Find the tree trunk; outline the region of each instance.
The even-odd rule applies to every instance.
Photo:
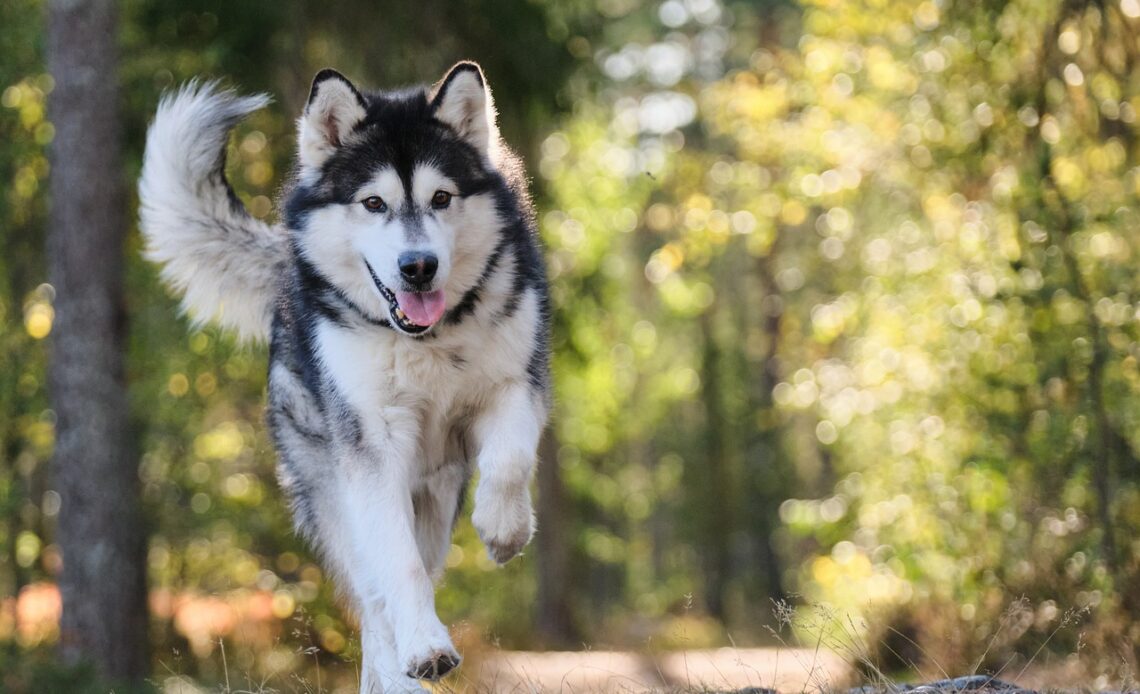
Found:
[[[91,662],[104,679],[139,682],[146,673],[145,647],[147,634],[144,563],[145,537],[141,522],[135,458],[130,440],[123,363],[125,325],[121,286],[125,224],[117,86],[116,9],[113,0],[50,0],[47,63],[55,82],[48,106],[55,133],[52,149],[50,226],[47,238],[49,278],[56,291],[49,383],[52,403],[57,419],[53,469],[55,485],[62,500],[56,539],[64,555],[60,586],[63,604],[59,652],[66,663]]]
[[[779,602],[786,599],[782,581],[783,565],[773,542],[779,524],[778,509],[786,497],[788,486],[789,466],[782,448],[772,392],[780,379],[778,360],[783,312],[783,305],[774,276],[772,261],[776,251],[774,246],[770,255],[756,261],[752,270],[758,285],[754,301],[747,305],[751,314],[758,317],[760,330],[764,339],[764,350],[750,364],[749,411],[764,415],[761,423],[755,424],[747,441],[745,477],[750,503],[746,508],[747,522],[751,537],[754,571],[751,586],[757,595],[766,594],[771,600]]]
[[[700,516],[700,544],[705,584],[705,605],[710,615],[725,623],[727,616],[727,594],[733,571],[730,543],[734,526],[728,444],[730,436],[721,389],[721,363],[724,357],[714,329],[714,314],[718,307],[715,303],[699,317],[704,339],[701,368],[701,397],[705,406],[706,419],[704,447],[706,452],[698,473],[692,475],[694,493],[697,497]]]
[[[557,441],[549,427],[541,440],[538,470],[537,535],[537,590],[535,628],[543,644],[553,647],[567,647],[577,642],[577,633],[574,627],[570,602],[571,589],[570,560],[572,545],[568,532],[566,501],[558,466]]]

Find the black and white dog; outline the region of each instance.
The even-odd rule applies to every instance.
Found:
[[[390,92],[364,93],[333,69],[317,74],[299,127],[296,174],[282,197],[282,225],[272,227],[253,218],[235,197],[223,173],[228,132],[241,118],[269,102],[265,96],[241,97],[212,83],[189,85],[163,99],[149,132],[139,191],[147,258],[163,264],[162,278],[184,295],[183,306],[197,321],[214,320],[248,338],[270,339],[268,420],[279,456],[279,481],[291,500],[296,526],[319,550],[361,619],[364,692],[421,690],[417,679],[438,679],[461,661],[434,609],[434,581],[441,575],[452,529],[474,466],[479,472],[472,522],[493,558],[502,564],[520,552],[534,531],[529,484],[549,406],[548,301],[544,268],[522,167],[499,137],[491,94],[479,66],[463,61],[434,86]]]

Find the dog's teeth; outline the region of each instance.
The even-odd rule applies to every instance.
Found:
[[[397,308],[395,312],[398,318],[403,319],[401,320],[406,319],[406,315],[401,309]]]

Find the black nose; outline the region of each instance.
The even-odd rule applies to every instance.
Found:
[[[420,251],[410,251],[399,254],[398,263],[400,271],[405,280],[414,285],[420,285],[428,283],[434,278],[438,265],[438,259],[434,254]]]

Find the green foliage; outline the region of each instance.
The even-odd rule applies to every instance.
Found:
[[[0,9],[0,50],[6,58],[0,64],[0,136],[5,144],[0,149],[0,179],[6,183],[0,196],[0,225],[4,260],[0,264],[0,318],[4,325],[0,339],[0,443],[0,595],[11,595],[34,574],[33,566],[43,550],[41,525],[51,521],[41,518],[41,499],[51,504],[43,464],[51,450],[53,415],[46,409],[45,362],[41,339],[48,333],[52,317],[50,286],[42,285],[44,273],[39,237],[47,213],[43,195],[49,165],[43,149],[54,133],[45,116],[45,93],[51,89],[51,79],[40,70],[39,2],[7,2]]]
[[[21,650],[13,644],[5,644],[0,650],[0,692],[7,694],[35,694],[39,692],[67,692],[71,694],[105,694],[109,691],[120,692],[124,694],[147,694],[156,690],[149,684],[131,686],[118,683],[100,681],[90,666],[67,667],[58,663],[47,649]]]
[[[610,421],[564,455],[561,465],[591,470],[577,487],[587,508],[614,472],[682,463],[685,504],[659,493],[651,505],[686,523],[666,528],[659,547],[700,551],[705,608],[744,628],[756,618],[757,596],[789,588],[838,608],[877,635],[893,623],[915,635],[935,663],[974,663],[986,651],[1008,603],[1024,594],[1037,611],[994,659],[1051,631],[1068,609],[1085,608],[1115,654],[1136,645],[1137,577],[1135,411],[1135,244],[1137,163],[1135,5],[1068,3],[1045,10],[1040,4],[845,3],[820,1],[781,22],[794,42],[732,33],[725,17],[686,16],[690,4],[664,3],[658,15],[673,31],[630,41],[597,58],[613,84],[601,94],[609,113],[584,108],[546,143],[543,166],[556,208],[544,226],[556,266],[606,295],[559,294],[568,321],[584,313],[616,337],[583,342],[572,324],[567,340],[588,357],[558,370],[562,392],[578,392],[583,377],[594,389],[564,402],[560,423]],[[609,372],[631,337],[631,306],[642,332],[669,337],[656,361],[636,362],[620,379]],[[752,51],[744,57],[722,52],[727,70],[701,69],[716,29]],[[773,559],[753,534],[773,529],[785,573],[757,586],[755,578]],[[627,513],[603,522],[627,530],[613,544],[634,543],[640,519]],[[610,559],[634,577],[636,552],[616,551]],[[603,212],[630,203],[638,216],[618,223]],[[670,50],[680,50],[690,71],[669,71]],[[752,26],[744,6],[734,6],[736,27]],[[685,390],[653,389],[672,373]],[[609,204],[605,190],[627,187],[626,199]],[[577,136],[582,120],[593,125],[593,141]],[[644,598],[631,579],[624,600]],[[1116,654],[1094,668],[1120,667]],[[778,506],[778,524],[760,508]],[[639,392],[628,405],[615,396]]]

